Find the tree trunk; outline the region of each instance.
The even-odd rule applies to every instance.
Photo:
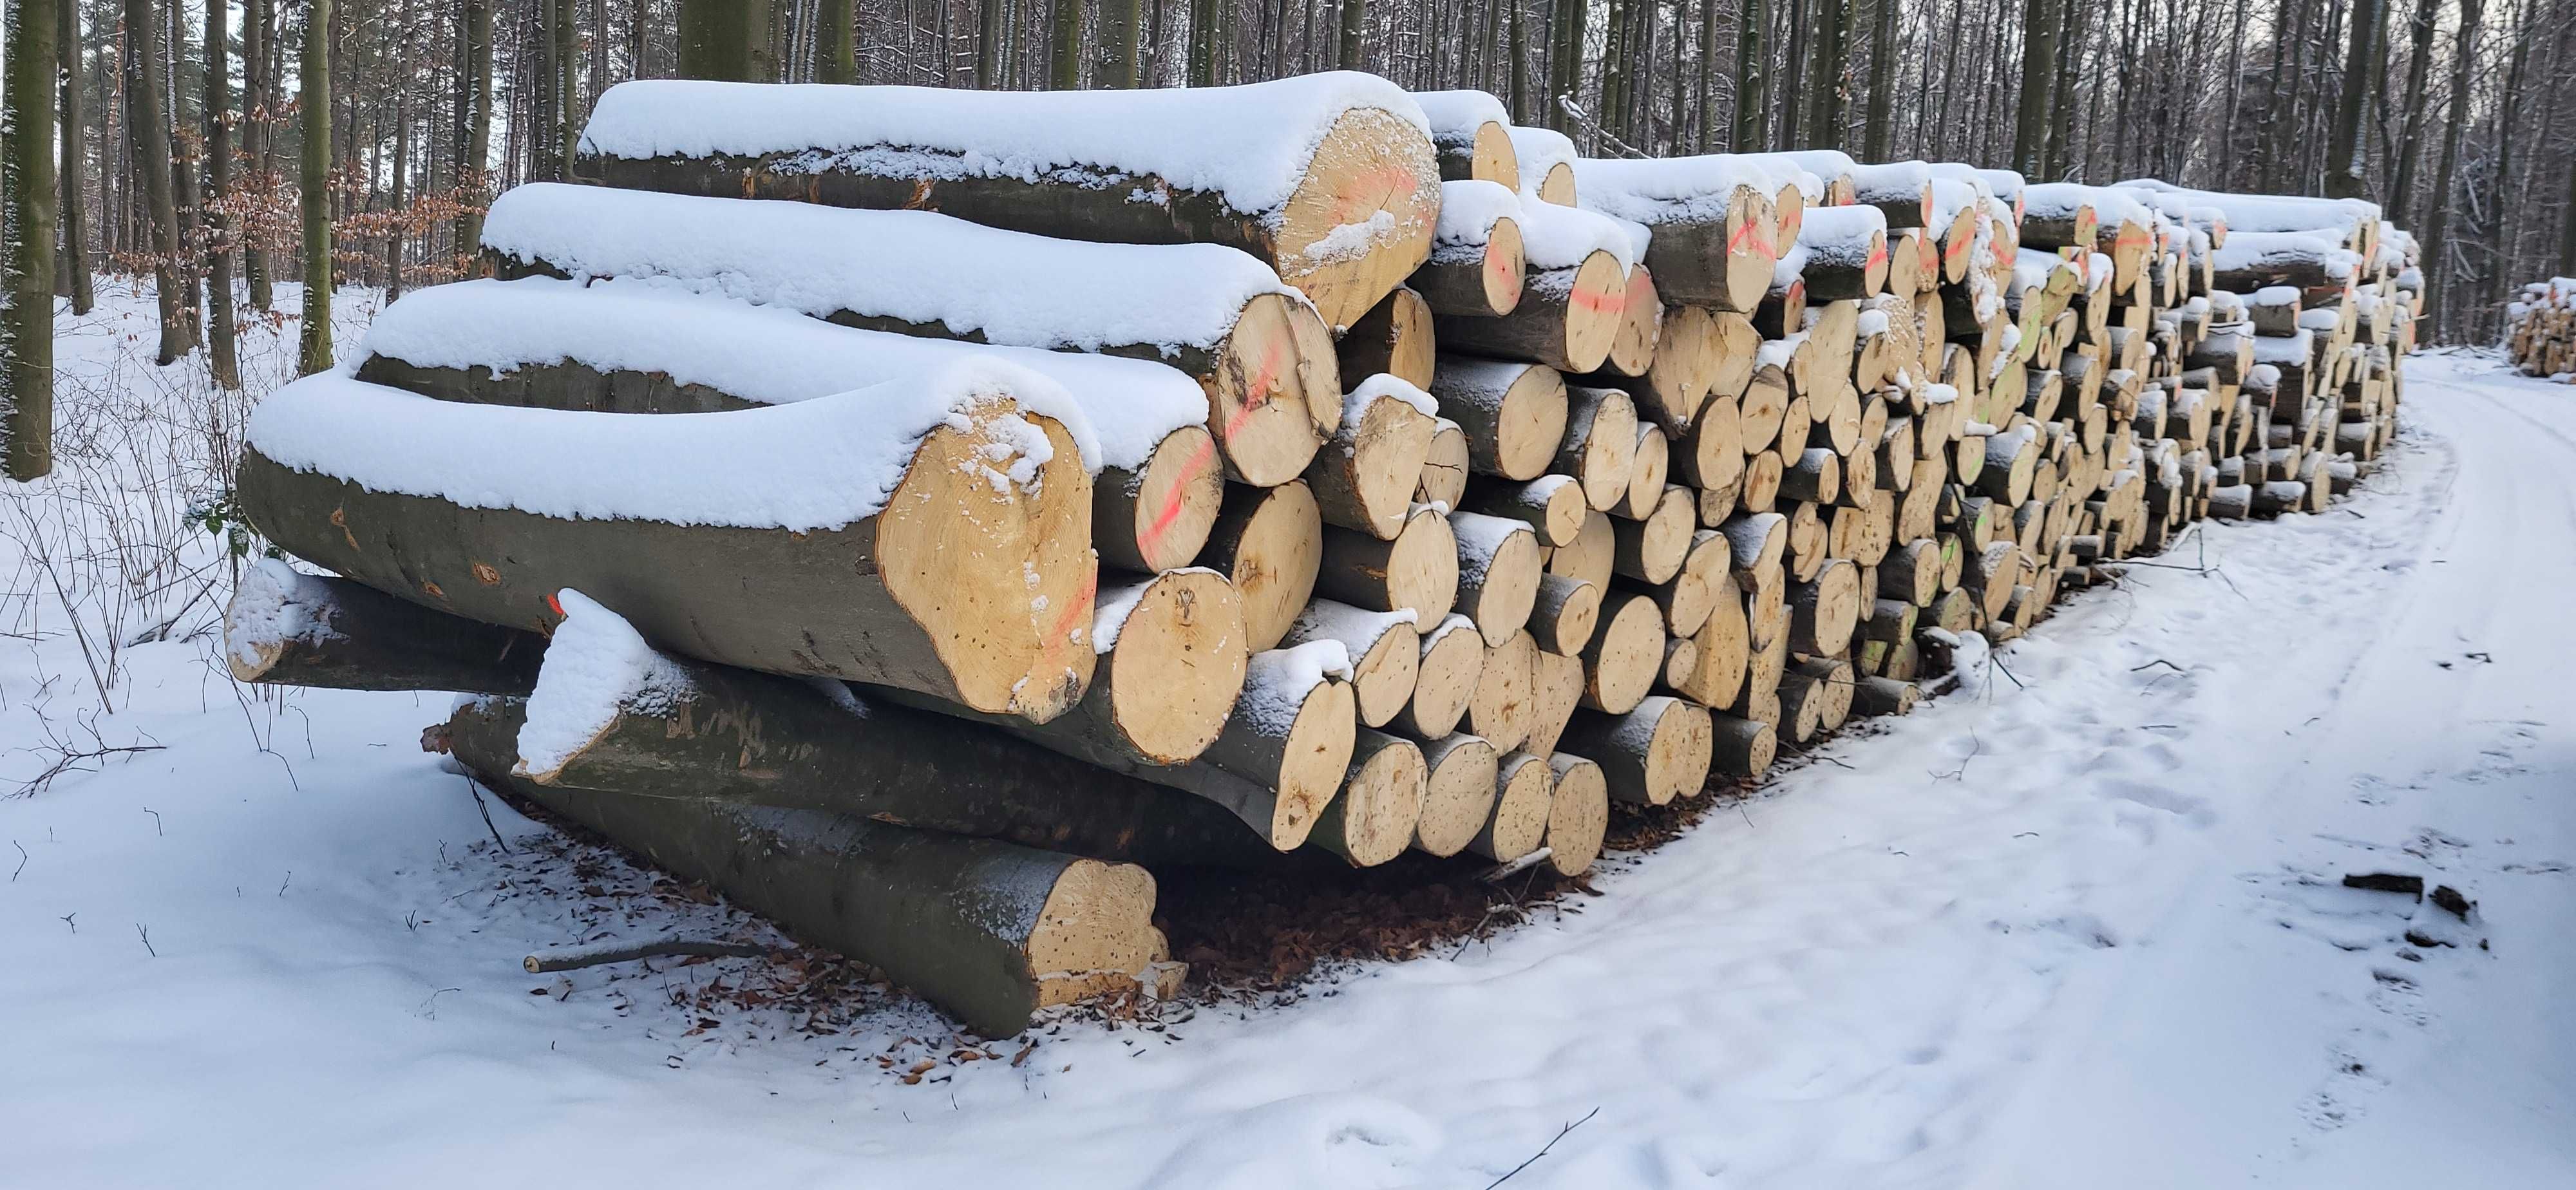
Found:
[[[2431,319],[2441,310],[2452,255],[2448,235],[2460,142],[2464,126],[2470,122],[2468,110],[2479,26],[2485,0],[2460,0],[2460,21],[2456,37],[2457,46],[2451,85],[2449,114],[2444,121],[2442,149],[2433,189],[2429,195],[2430,212],[2423,241],[2427,255],[2424,265],[2428,281],[2424,318]],[[2438,333],[2443,329],[2438,320],[2431,324]]]
[[[173,190],[170,127],[164,101],[168,93],[163,67],[163,25],[151,0],[124,0],[129,52],[133,66],[128,80],[131,150],[144,185],[144,212],[149,228],[149,250],[153,257],[160,323],[156,363],[166,366],[184,356],[193,346],[185,311],[182,250]],[[51,56],[43,66],[30,69],[30,76],[49,74]],[[42,38],[40,34],[29,37],[32,44]]]
[[[551,139],[555,154],[551,167],[551,177],[559,179],[570,177],[583,120],[582,106],[578,98],[579,35],[576,23],[578,0],[553,0],[555,7],[551,31],[555,127]]]
[[[232,287],[233,274],[234,222],[226,206],[232,190],[232,129],[234,121],[230,85],[228,3],[206,4],[204,89],[201,103],[207,150],[206,208],[210,368],[213,382],[221,388],[241,388]]]
[[[1341,70],[1367,70],[1365,38],[1367,19],[1367,0],[1341,0],[1339,35],[1336,63]]]
[[[2350,37],[2341,94],[2334,122],[2325,187],[2328,196],[2338,198],[2366,198],[2368,193],[2363,132],[2375,85],[2371,65],[2378,51],[2377,38],[2385,20],[2379,0],[2352,0]]]
[[[777,78],[776,61],[770,38],[773,0],[678,0],[679,76],[684,78],[747,82],[772,82]],[[999,0],[985,0],[988,29]],[[979,60],[977,85],[986,85],[985,65]]]
[[[461,259],[472,262],[479,244],[484,214],[492,193],[487,173],[490,149],[493,89],[493,0],[465,0],[462,14],[463,59],[458,66],[456,106],[454,183],[460,205],[454,232],[454,250]]]
[[[488,785],[573,820],[681,877],[704,882],[801,939],[874,966],[988,1037],[1007,1037],[1023,1029],[1041,1008],[1117,991],[1176,992],[1180,970],[1151,921],[1153,878],[1142,869],[981,839],[968,839],[825,812],[744,805],[697,797],[654,797],[541,785],[511,775],[522,704],[497,699],[461,706],[429,745],[452,753]]]
[[[1864,132],[1864,159],[1871,162],[1883,162],[1891,159],[1894,75],[1898,52],[1896,41],[1898,26],[1896,0],[1873,0],[1874,15],[1868,91],[1869,95]]]
[[[55,93],[61,16],[54,5],[72,0],[11,0],[0,13],[0,33],[6,37],[6,90],[0,97],[0,200],[0,239],[7,253],[7,309],[0,323],[0,435],[10,477],[26,483],[50,472],[54,365],[53,316],[57,202]]]
[[[1104,89],[1133,89],[1141,85],[1139,40],[1142,32],[1140,0],[1099,0],[1101,5],[1099,21],[1100,58],[1095,70],[1094,85]]]
[[[2411,207],[2420,153],[2434,38],[2438,21],[2440,0],[2419,0],[2410,21],[2411,38],[2405,98],[2405,112],[2396,167],[2386,206],[2388,219],[2405,225]]]
[[[84,187],[88,174],[88,122],[84,109],[86,79],[80,35],[79,0],[53,0],[58,12],[57,52],[60,58],[63,83],[60,89],[61,156],[58,177],[61,194],[61,276],[56,277],[56,288],[69,297],[73,314],[86,315],[95,304],[86,230],[89,224]]]
[[[1574,131],[1573,119],[1565,110],[1566,101],[1579,99],[1581,94],[1585,44],[1585,25],[1589,11],[1589,0],[1557,0],[1549,27],[1552,63],[1549,90],[1541,99],[1544,106],[1542,124],[1562,132]]]
[[[1081,67],[1084,53],[1083,36],[1083,0],[1054,0],[1054,6],[1049,87],[1055,90],[1076,90],[1081,88]]]
[[[1769,51],[1765,41],[1767,23],[1766,0],[1741,0],[1737,23],[1736,107],[1728,144],[1729,152],[1751,152],[1769,143],[1763,131],[1768,125],[1767,95],[1769,76]]]
[[[2092,0],[2068,0],[2061,14],[2062,34],[2057,50],[2051,96],[2051,112],[2044,162],[2045,178],[2032,180],[2049,180],[2068,176],[2073,147],[2070,142],[2075,131],[2078,78],[2077,63],[2082,53],[2086,24],[2094,5]]]
[[[309,375],[329,370],[335,361],[332,339],[333,233],[329,188],[332,84],[330,65],[332,0],[310,0],[300,65],[300,117],[302,122],[300,159],[303,283],[298,373]],[[145,5],[149,0],[127,0],[129,7]]]
[[[245,6],[243,40],[246,118],[242,130],[243,151],[254,193],[265,199],[276,194],[275,175],[269,155],[270,131],[276,117],[276,76],[270,61],[276,41],[272,0],[252,0]],[[273,308],[272,263],[267,253],[255,243],[244,244],[243,269],[253,307],[264,312]],[[468,0],[472,3],[484,3],[488,0]]]
[[[2055,0],[2024,0],[2023,44],[2020,65],[2020,94],[2014,129],[2012,168],[2030,178],[2045,178],[2045,154],[2057,52],[2060,10]]]
[[[1843,142],[1843,83],[1848,31],[1848,0],[1814,0],[1812,27],[1807,33],[1812,42],[1813,60],[1806,82],[1811,107],[1804,148],[1839,149]]]

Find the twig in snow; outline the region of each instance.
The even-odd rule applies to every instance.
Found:
[[[771,953],[770,948],[756,945],[670,938],[645,942],[565,948],[540,954],[530,954],[523,959],[523,966],[528,973],[541,974],[669,956],[740,957],[762,957]]]
[[[291,870],[287,870],[276,895],[281,899],[291,881],[292,874]]]
[[[159,812],[149,807],[142,807],[142,811],[155,817],[156,827],[156,836],[164,836],[166,832],[163,828],[163,819]]]
[[[149,940],[148,927],[139,922],[135,924],[142,942],[151,956],[157,959],[157,951],[152,946]]]
[[[77,911],[61,915],[59,919],[65,921],[71,933],[76,935],[77,931],[76,925],[73,919],[76,918]]]
[[[2182,668],[2167,660],[2159,658],[2132,668],[2129,672],[2134,673],[2158,665],[2162,665],[2178,674],[2186,673]]]
[[[1493,1190],[1544,1156],[1569,1133],[1598,1114],[1601,1109],[1597,1106],[1582,1118],[1567,1124],[1541,1149],[1512,1170],[1488,1185],[1487,1190]]]
[[[499,834],[489,813],[488,806],[481,794],[479,787],[473,779],[469,777],[465,779],[468,788],[495,843],[502,853],[509,854],[510,850]]]
[[[15,882],[19,875],[23,870],[30,858],[22,844],[13,839],[12,844],[21,854],[21,863],[12,871],[11,882]]]

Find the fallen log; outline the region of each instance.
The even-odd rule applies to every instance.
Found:
[[[342,689],[454,691],[496,695],[524,695],[533,690],[547,641],[536,633],[491,625],[437,611],[342,578],[301,574],[281,560],[265,559],[246,569],[227,608],[224,627],[225,659],[236,681]]]
[[[554,184],[515,187],[493,203],[484,226],[484,244],[504,277],[555,276],[581,280],[662,277],[703,292],[871,330],[1033,348],[1123,355],[1167,363],[1199,381],[1228,471],[1243,481],[1267,486],[1295,477],[1339,420],[1342,391],[1329,331],[1313,309],[1253,259],[1212,245],[1086,244],[988,228],[918,211],[844,211],[801,204],[692,197]],[[1139,306],[1141,292],[1159,300]]]
[[[870,964],[984,1035],[1003,1038],[1024,1029],[1038,1010],[1118,991],[1176,994],[1183,967],[1168,960],[1168,944],[1151,923],[1155,881],[1145,869],[991,840],[955,836],[818,811],[742,805],[701,798],[658,798],[537,784],[508,775],[515,752],[506,701],[461,706],[436,741],[487,783],[593,830],[684,879],[702,881],[804,941]]]
[[[1553,793],[1552,769],[1545,758],[1523,751],[1505,750],[1498,758],[1495,801],[1489,816],[1469,845],[1476,853],[1500,862],[1512,862],[1535,852],[1544,842]]]
[[[1423,806],[1428,770],[1422,750],[1413,741],[1361,727],[1340,793],[1322,812],[1309,843],[1342,857],[1354,867],[1372,867],[1391,861],[1412,845]]]
[[[1223,476],[1207,426],[1206,396],[1188,376],[1163,364],[1120,357],[963,343],[837,326],[783,310],[655,286],[609,281],[586,286],[535,276],[515,281],[471,281],[419,290],[388,306],[369,327],[357,378],[445,400],[549,409],[646,414],[705,413],[805,401],[989,358],[1024,366],[1062,385],[1096,432],[1097,448],[1086,442],[1084,460],[1093,475],[1093,525],[1104,564],[1154,572],[1187,565],[1203,544],[1220,500]]]
[[[417,397],[334,374],[316,374],[269,395],[252,418],[235,491],[251,520],[280,547],[390,594],[488,623],[544,632],[561,616],[550,597],[566,586],[591,592],[654,638],[692,656],[753,669],[870,681],[1044,723],[1077,702],[1093,670],[1090,630],[1097,569],[1089,545],[1089,482],[1074,447],[1083,418],[1057,388],[1027,371],[984,362],[832,398],[697,417],[646,417],[468,406]]]
[[[1336,72],[1223,88],[1018,92],[909,87],[764,87],[677,80],[623,82],[600,97],[582,136],[575,174],[617,187],[714,196],[796,199],[835,206],[944,212],[976,223],[1053,237],[1131,244],[1214,243],[1249,254],[1306,295],[1334,328],[1349,326],[1424,260],[1436,219],[1440,171],[1422,108],[1386,80],[1354,72]]]
[[[1544,571],[1543,553],[1536,532],[1524,521],[1469,512],[1454,512],[1449,518],[1458,549],[1459,573],[1456,604],[1484,638],[1497,639],[1523,627],[1530,619]]]
[[[1441,355],[1429,390],[1442,415],[1458,423],[1468,442],[1470,468],[1478,474],[1525,481],[1544,476],[1564,436],[1569,416],[1569,393],[1561,373],[1542,365]]]
[[[1549,757],[1552,780],[1551,800],[1545,844],[1550,852],[1547,863],[1560,875],[1577,876],[1588,870],[1601,854],[1609,818],[1607,785],[1599,765],[1584,756],[1560,752]]]
[[[1443,347],[1494,357],[1538,362],[1568,373],[1589,373],[1603,366],[1625,322],[1631,271],[1636,263],[1637,246],[1628,227],[1592,212],[1542,202],[1522,204],[1518,225],[1526,267],[1522,295],[1511,311],[1494,317],[1437,317],[1434,328]]]
[[[1432,629],[1419,635],[1419,656],[1413,695],[1396,722],[1402,733],[1421,740],[1437,740],[1451,735],[1464,717],[1481,676],[1485,649],[1484,640],[1466,617],[1454,613]]]

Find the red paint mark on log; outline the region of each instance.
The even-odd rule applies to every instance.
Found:
[[[1139,544],[1149,549],[1158,544],[1182,512],[1186,502],[1185,498],[1190,482],[1203,472],[1213,458],[1214,444],[1212,439],[1201,442],[1185,463],[1181,477],[1170,489],[1154,521],[1141,538]]]

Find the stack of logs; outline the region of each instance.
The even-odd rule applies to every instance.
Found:
[[[239,481],[244,507],[279,546],[343,578],[261,567],[234,600],[230,656],[245,681],[478,693],[426,739],[490,783],[719,889],[805,939],[874,964],[988,1034],[1014,1031],[1045,1005],[1178,979],[1152,921],[1153,865],[1382,865],[1410,852],[1582,874],[1600,854],[1613,803],[1658,806],[1764,772],[1859,715],[1904,714],[1968,632],[2008,641],[2126,557],[2167,549],[2194,520],[2322,507],[2387,444],[2419,289],[2407,240],[2361,204],[2200,194],[2151,183],[2034,186],[2007,172],[1807,153],[1593,161],[1477,92],[1409,95],[1369,75],[1333,74],[1206,92],[893,95],[643,81],[610,90],[583,140],[582,186],[523,186],[494,205],[483,240],[494,278],[416,292],[382,314],[354,374],[301,381],[262,407]],[[486,463],[442,468],[443,442]]]
[[[2506,347],[2509,359],[2526,374],[2576,383],[2576,278],[2562,277],[2523,286],[2518,299],[2506,305]]]

